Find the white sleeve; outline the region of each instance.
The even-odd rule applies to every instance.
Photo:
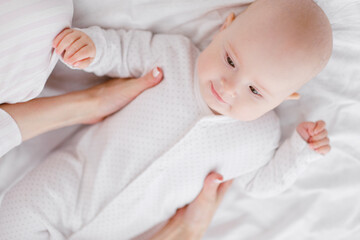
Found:
[[[121,30],[108,29],[106,30],[96,26],[95,26],[83,29],[78,29],[88,35],[94,43],[96,48],[96,55],[92,63],[83,71],[94,73],[99,76],[107,75],[111,77],[121,77],[125,78],[130,77],[139,77],[148,70],[148,66],[145,65],[150,61],[154,61],[153,40],[157,36],[148,31],[132,30],[127,30],[119,29]],[[73,68],[69,65],[65,63],[68,67]]]
[[[275,152],[271,160],[261,168],[240,177],[235,181],[250,195],[259,198],[265,198],[277,195],[289,188],[309,165],[312,162],[322,157],[323,156],[312,150],[295,130],[291,137],[285,140]]]
[[[16,122],[15,121],[8,113],[0,108],[0,158],[10,150],[21,143],[22,139],[22,137],[19,129]]]

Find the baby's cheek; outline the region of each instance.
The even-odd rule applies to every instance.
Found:
[[[202,51],[198,58],[197,65],[199,75],[201,73],[203,73],[204,69],[206,65],[205,66],[206,62],[206,52],[204,51],[203,53]]]
[[[210,72],[213,71],[218,68],[219,64],[218,58],[219,60],[218,54],[216,54],[216,50],[215,50],[210,47],[209,47],[200,53],[198,60],[198,71],[202,73],[203,74],[211,75]]]

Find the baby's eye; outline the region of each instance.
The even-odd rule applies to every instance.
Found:
[[[250,86],[249,87],[250,89],[253,94],[261,96],[261,95],[254,87]]]
[[[226,58],[228,59],[226,59],[229,65],[233,68],[235,68],[235,65],[231,58],[227,55]]]

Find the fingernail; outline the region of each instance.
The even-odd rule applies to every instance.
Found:
[[[153,77],[155,78],[160,74],[160,70],[159,72],[158,67],[155,67],[152,72]]]
[[[222,176],[218,176],[215,180],[214,178],[214,182],[218,184],[222,182],[223,178]]]
[[[218,184],[220,184],[222,181],[218,179],[215,179],[214,182]]]
[[[75,63],[74,66],[77,67],[81,64],[78,63]]]

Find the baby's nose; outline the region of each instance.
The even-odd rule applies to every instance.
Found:
[[[226,94],[232,98],[235,98],[237,94],[236,89],[236,82],[234,81],[226,81],[223,77],[220,82],[222,88],[225,94]]]

